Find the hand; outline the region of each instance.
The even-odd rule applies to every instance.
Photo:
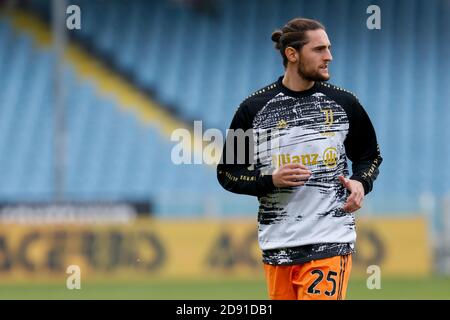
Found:
[[[297,164],[288,164],[278,168],[273,172],[272,176],[273,184],[277,187],[288,187],[303,186],[306,180],[308,180],[311,175],[311,171],[305,165]]]
[[[361,182],[354,180],[348,179],[340,175],[338,178],[345,188],[351,193],[343,207],[343,211],[351,213],[358,210],[362,207],[362,203],[364,199],[365,191],[364,193],[364,188]]]

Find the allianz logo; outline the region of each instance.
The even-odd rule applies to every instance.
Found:
[[[286,153],[272,155],[272,166],[276,168],[292,163],[297,163],[305,165],[316,165],[322,163],[329,168],[333,168],[337,166],[338,154],[336,148],[330,147],[326,148],[322,154],[317,153],[295,154],[284,154]]]

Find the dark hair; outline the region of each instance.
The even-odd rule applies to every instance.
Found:
[[[303,18],[296,18],[289,21],[281,30],[277,30],[273,32],[271,38],[275,43],[275,48],[280,51],[283,59],[283,63],[284,67],[287,67],[288,60],[285,54],[285,49],[288,47],[292,47],[299,51],[308,41],[308,39],[306,35],[306,31],[321,29],[325,30],[325,27],[319,22],[315,20]]]

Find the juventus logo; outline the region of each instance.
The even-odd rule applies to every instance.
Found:
[[[325,150],[323,154],[323,163],[329,168],[333,168],[337,166],[337,152],[336,148],[334,148],[330,147]]]
[[[288,127],[286,126],[288,126],[286,121],[282,119],[283,120],[278,121],[277,126],[278,129],[284,129]]]
[[[321,110],[321,112],[323,112],[325,116],[325,124],[329,126],[331,126],[333,123],[334,122],[333,111],[332,109],[328,109],[324,110]]]

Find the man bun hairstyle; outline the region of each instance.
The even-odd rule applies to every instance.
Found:
[[[319,22],[315,20],[303,18],[296,18],[291,20],[283,27],[279,30],[273,31],[271,38],[275,44],[275,48],[280,51],[281,56],[282,55],[284,67],[287,67],[288,60],[284,52],[287,47],[292,47],[297,50],[299,50],[309,41],[306,35],[306,31],[321,29],[325,30],[325,27]]]

